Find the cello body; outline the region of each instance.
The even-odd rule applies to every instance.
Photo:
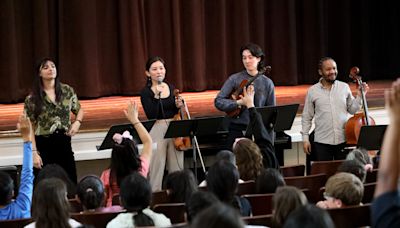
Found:
[[[352,67],[350,71],[350,73],[349,77],[353,79],[357,84],[362,96],[363,112],[357,113],[352,117],[348,120],[345,126],[346,142],[349,145],[356,145],[357,143],[360,132],[362,126],[375,125],[375,122],[373,118],[369,116],[368,112],[368,108],[365,93],[362,83],[361,76],[358,75],[360,71],[358,67]]]

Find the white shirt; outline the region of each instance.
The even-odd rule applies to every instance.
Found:
[[[68,221],[69,225],[73,228],[76,228],[82,226],[82,224],[73,219],[70,218]],[[34,223],[31,223],[25,226],[24,228],[35,228],[36,226],[36,222],[32,222]]]
[[[118,215],[112,220],[107,224],[107,228],[133,228],[135,227],[133,217],[136,213],[121,213]],[[155,227],[162,227],[171,226],[171,222],[169,218],[168,219],[165,215],[158,213],[156,213],[149,209],[145,209],[144,208],[143,213],[150,217],[153,221]]]
[[[360,97],[354,98],[348,84],[337,80],[335,81],[330,89],[324,87],[320,80],[320,81],[312,86],[308,90],[302,115],[302,129],[301,133],[303,137],[303,141],[309,141],[309,134],[312,124],[312,119],[315,118],[315,137],[314,141],[316,142],[333,145],[337,145],[346,142],[345,135],[345,125],[348,119],[348,114],[353,114],[360,110],[362,101]]]

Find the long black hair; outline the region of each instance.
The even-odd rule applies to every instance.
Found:
[[[114,179],[119,187],[123,178],[127,176],[131,173],[135,171],[140,171],[142,167],[141,166],[141,160],[139,155],[137,146],[134,141],[123,137],[121,144],[115,143],[115,144],[112,150],[110,169],[110,183],[114,183]]]
[[[41,75],[40,77],[40,72],[45,65],[46,63],[51,62],[55,64],[55,61],[49,58],[42,58],[44,59],[40,60],[36,67],[35,74],[35,81],[34,81],[31,93],[31,98],[34,104],[34,117],[36,120],[41,113],[43,109],[43,104],[45,93],[43,87],[43,83]],[[55,86],[56,102],[58,102],[61,100],[62,96],[61,84],[59,78],[58,73],[57,71],[57,76],[55,79]]]

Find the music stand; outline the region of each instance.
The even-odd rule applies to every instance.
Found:
[[[224,117],[211,117],[199,118],[184,120],[177,120],[171,121],[165,134],[164,138],[190,137],[192,142],[193,156],[193,161],[195,176],[197,181],[197,166],[196,147],[198,148],[197,136],[203,136],[207,135],[216,134],[220,129]],[[203,170],[205,173],[205,169],[201,153],[199,150],[199,155],[202,165]]]
[[[278,132],[286,130],[290,130],[294,121],[299,105],[300,104],[292,104],[288,105],[274,106],[269,106],[256,108],[256,109],[261,115],[265,126],[270,129],[274,129],[275,132]]]
[[[361,147],[366,149],[369,150],[380,150],[384,135],[387,125],[371,125],[367,126],[362,126],[360,130],[360,132],[357,143],[357,147]]]
[[[100,146],[96,146],[97,150],[101,150],[108,149],[112,148],[115,143],[112,138],[116,132],[122,134],[125,130],[129,131],[136,143],[140,144],[142,143],[137,132],[133,126],[132,124],[121,124],[119,125],[113,125],[109,130],[101,145]],[[154,124],[156,120],[147,120],[149,121],[145,121],[141,122],[148,132],[150,131]]]

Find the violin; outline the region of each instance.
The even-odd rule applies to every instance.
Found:
[[[259,72],[256,76],[254,76],[248,80],[246,79],[242,80],[242,81],[239,86],[235,91],[231,93],[230,98],[233,100],[238,100],[240,99],[242,94],[243,94],[243,89],[250,85],[260,76],[264,73],[268,76],[270,75],[271,70],[271,66],[266,66],[264,70]],[[239,107],[235,109],[236,110],[226,112],[228,116],[234,118],[239,116],[243,110],[243,107]]]
[[[357,83],[359,89],[362,95],[362,100],[363,112],[354,114],[347,122],[345,126],[345,129],[347,144],[352,145],[358,144],[357,143],[360,132],[362,126],[375,125],[375,122],[373,118],[369,116],[367,103],[364,89],[362,80],[360,79],[362,78],[359,74],[360,71],[358,67],[351,67],[349,77],[353,79],[353,81]]]
[[[190,137],[178,137],[173,139],[174,141],[174,145],[176,149],[181,151],[186,150],[192,147]],[[185,112],[184,108],[187,105],[184,103],[183,107],[180,108],[178,113],[175,115],[173,119],[175,120],[179,120],[190,119],[190,116],[187,109]],[[180,90],[176,89],[174,91],[174,95],[177,99],[179,96],[179,91]]]

